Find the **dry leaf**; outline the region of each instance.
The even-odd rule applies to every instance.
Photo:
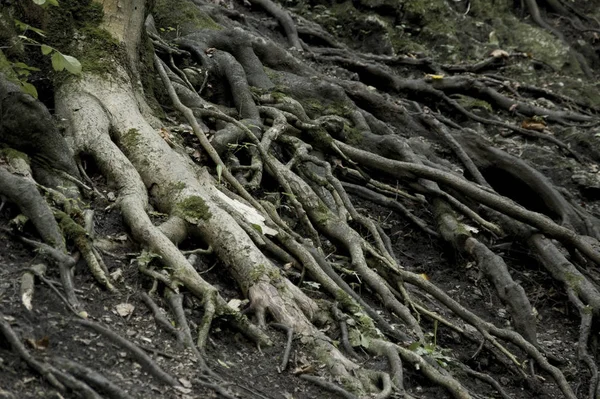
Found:
[[[509,53],[505,51],[500,49],[496,49],[490,53],[491,56],[495,58],[509,58]]]
[[[42,338],[37,340],[31,339],[26,339],[25,342],[34,349],[42,351],[47,349],[49,345],[49,338],[46,336]]]
[[[201,157],[201,152],[197,149],[196,148],[192,154],[192,157],[197,161],[201,161],[202,155]]]
[[[234,310],[239,311],[243,302],[242,300],[236,299],[232,299],[228,302],[228,306],[232,308]]]
[[[116,310],[118,314],[122,317],[127,317],[132,313],[135,308],[132,304],[128,303],[121,303],[116,306]]]
[[[543,121],[539,120],[536,121],[531,119],[526,119],[521,123],[521,127],[525,129],[537,131],[542,131],[546,128],[546,124]]]
[[[184,378],[179,378],[179,382],[181,383],[183,387],[187,388],[191,388],[192,386],[191,382],[188,380]]]

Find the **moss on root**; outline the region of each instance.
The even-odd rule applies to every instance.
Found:
[[[136,129],[129,129],[127,132],[122,135],[121,140],[123,146],[127,148],[130,147],[136,146],[139,140],[140,132]]]
[[[155,22],[158,29],[165,33],[172,33],[176,34],[203,29],[221,30],[223,28],[219,25],[209,16],[193,3],[186,0],[157,0],[154,9]]]
[[[191,223],[197,224],[202,220],[209,220],[212,216],[208,207],[205,202],[201,197],[197,196],[189,196],[177,204],[175,213],[180,215]]]
[[[105,76],[114,74],[115,59],[121,59],[127,57],[124,47],[105,30],[99,27],[105,15],[101,4],[88,0],[62,0],[59,7],[51,8],[47,27],[48,37],[48,44],[60,51],[78,59],[84,72]],[[56,72],[56,80],[59,81],[72,77],[69,72]]]
[[[20,159],[25,160],[29,165],[30,161],[28,155],[22,152],[13,149],[8,147],[4,147],[6,148],[0,148],[0,158],[2,158],[6,159],[9,163],[14,159]]]

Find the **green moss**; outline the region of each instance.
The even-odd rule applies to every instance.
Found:
[[[157,0],[154,9],[155,22],[158,29],[165,33],[184,34],[200,29],[222,30],[223,28],[197,6],[189,0]]]
[[[278,102],[289,96],[284,93],[284,92],[276,90],[276,88],[271,92],[271,96]]]
[[[136,146],[138,143],[140,135],[140,132],[136,129],[129,129],[128,131],[121,136],[121,142],[124,147],[128,148]]]
[[[8,81],[17,84],[21,84],[19,76],[13,68],[13,64],[4,54],[0,49],[0,71]]]
[[[280,270],[275,268],[271,268],[271,270],[268,274],[268,275],[272,282],[273,281],[282,281],[281,276]]]
[[[146,101],[155,115],[162,119],[165,115],[164,111],[160,104],[161,101],[166,104],[170,101],[167,91],[164,85],[156,84],[157,80],[154,65],[154,48],[151,41],[148,37],[143,37],[139,53],[140,57],[139,68],[140,79],[143,87]]]
[[[263,263],[258,265],[254,266],[249,276],[251,283],[250,285],[257,283],[265,276],[266,272],[266,267]]]
[[[576,292],[579,293],[580,289],[580,285],[584,279],[581,275],[574,274],[570,273],[566,273],[565,276],[565,283],[572,289]]]
[[[445,1],[441,0],[409,0],[404,2],[404,10],[407,22],[412,25],[425,28],[429,30],[431,36],[446,35],[456,31],[455,22],[457,19],[452,17],[451,10]]]
[[[340,306],[344,309],[354,308],[356,307],[356,303],[346,292],[341,289],[340,289],[336,291],[335,295],[336,301],[340,303]],[[358,308],[356,308],[355,311],[358,311]]]
[[[24,53],[24,46],[22,41],[17,38],[17,33],[14,26],[13,17],[9,11],[9,7],[3,7],[0,11],[0,45],[2,49],[0,53],[5,52],[7,57],[14,59],[23,59]],[[1,65],[0,67],[0,71],[2,71]]]
[[[118,43],[107,31],[97,28],[87,27],[79,31],[82,35],[85,42],[85,47],[72,53],[75,57],[79,59],[82,65],[82,69],[87,73],[92,73],[104,76],[114,74],[114,59],[126,59],[126,49]]]
[[[62,52],[78,59],[82,66],[84,73],[92,73],[104,76],[114,74],[114,68],[115,60],[121,60],[126,58],[126,52],[123,46],[105,30],[99,27],[104,17],[104,13],[101,4],[90,0],[63,0],[60,7],[51,7],[47,30],[48,34],[48,44]],[[67,71],[56,73],[56,80],[60,81],[64,79],[73,78]]]
[[[364,138],[364,137],[360,130],[350,126],[349,124],[345,123],[344,126],[344,131],[343,131],[346,142],[351,145],[360,145]]]
[[[0,157],[6,158],[10,163],[11,158],[12,159],[21,159],[25,160],[29,165],[30,162],[29,157],[24,153],[13,149],[8,147],[4,147],[6,148],[0,148]]]
[[[479,99],[464,95],[456,94],[451,97],[456,100],[458,104],[459,104],[468,110],[475,108],[480,108],[486,110],[491,113],[493,112],[492,106],[488,102]]]
[[[311,144],[319,148],[330,148],[333,141],[332,137],[328,134],[326,130],[322,128],[315,129],[311,129],[308,133],[311,139]]]
[[[316,208],[312,212],[311,219],[313,219],[316,224],[321,225],[326,224],[330,219],[332,215],[331,211],[327,207],[323,202],[319,201],[319,203]]]
[[[87,233],[85,229],[66,213],[61,211],[55,211],[54,214],[55,217],[59,223],[59,226],[65,237],[69,239],[74,241],[80,249],[83,248],[88,247],[89,243],[87,239]]]
[[[197,223],[201,220],[209,220],[212,216],[208,207],[205,202],[201,197],[197,196],[190,196],[179,202],[176,206],[176,213],[180,215],[190,222],[193,223]]]

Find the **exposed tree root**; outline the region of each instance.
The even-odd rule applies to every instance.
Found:
[[[304,379],[344,398],[410,396],[405,370],[413,368],[457,399],[484,396],[471,390],[471,377],[483,381],[505,399],[511,395],[493,376],[444,355],[436,345],[438,324],[478,344],[473,359],[485,352],[535,391],[549,385],[570,399],[577,397],[562,369],[555,365],[541,342],[534,309],[527,292],[493,244],[499,237],[523,243],[553,279],[560,282],[581,319],[577,352],[590,373],[589,399],[600,392],[598,368],[590,346],[594,317],[600,313],[600,291],[591,271],[600,266],[600,223],[531,164],[496,147],[490,136],[508,131],[546,141],[567,152],[583,168],[585,158],[545,129],[531,131],[509,119],[514,116],[543,117],[556,125],[580,127],[599,122],[596,108],[534,86],[514,88],[497,75],[474,75],[503,65],[507,57],[494,55],[473,64],[440,65],[427,58],[356,53],[316,23],[291,14],[270,0],[249,0],[276,19],[293,51],[260,34],[259,19],[200,0],[157,1],[157,10],[174,9],[165,19],[146,18],[145,27],[157,53],[145,54],[166,109],[181,115],[193,140],[170,131],[151,114],[143,92],[139,67],[144,1],[138,0],[123,9],[104,9],[115,17],[101,26],[122,43],[123,54],[103,54],[111,66],[111,74],[86,71],[79,77],[65,77],[56,88],[56,113],[67,121],[68,159],[59,156],[66,142],[50,153],[66,181],[80,181],[70,153],[91,158],[117,195],[116,204],[133,239],[142,246],[137,270],[154,281],[150,293],[162,292],[174,318],[172,323],[150,294],[140,294],[158,324],[193,355],[199,366],[197,383],[230,398],[229,384],[209,368],[204,352],[214,319],[221,318],[259,346],[272,344],[267,325],[287,333],[286,347],[277,371],[286,373],[295,337],[308,349],[316,375],[297,373]],[[72,205],[70,193],[54,184],[43,198],[28,169],[19,176],[13,163],[0,163],[0,194],[15,204],[31,220],[43,242],[19,236],[59,266],[66,304],[79,313],[65,238],[77,248],[97,281],[111,292],[118,290],[93,243],[93,217]],[[509,309],[514,331],[485,320],[415,269],[400,263],[397,240],[382,222],[360,208],[358,198],[393,212],[433,240],[441,239],[461,255],[473,260]],[[69,388],[86,397],[129,398],[125,392],[93,370],[66,359],[52,359],[59,368],[31,356],[0,313],[0,330],[16,353],[61,393]],[[218,257],[219,267],[233,278],[250,305],[241,312],[193,267],[197,255]],[[139,347],[104,326],[88,320],[74,320],[126,349],[154,378],[171,387],[182,385]],[[40,118],[50,118],[47,110],[7,83],[0,80],[0,100],[36,110]],[[184,292],[199,299],[203,313],[193,332],[184,308]],[[481,115],[455,101],[457,95],[485,101],[501,114]],[[35,273],[29,269],[22,278],[22,301],[31,310]],[[456,74],[446,77],[402,78],[397,68]],[[526,187],[535,200],[528,202],[516,192],[505,192],[493,173],[502,173],[506,186]],[[525,2],[535,23],[565,39],[541,17],[535,0]],[[366,354],[385,358],[388,367],[382,372],[358,363]],[[548,109],[533,102],[529,94],[551,97],[562,106]],[[324,76],[320,71],[325,64],[336,66],[346,78]],[[18,118],[4,117],[2,128],[16,136]],[[159,227],[149,215],[154,208],[167,216]],[[177,247],[189,238],[199,238],[192,249],[184,252]],[[442,159],[431,143],[448,151],[453,161]],[[169,26],[177,26],[177,37],[161,36]],[[571,12],[550,1],[562,15]],[[320,291],[318,301],[311,296],[311,289]],[[533,361],[544,376],[536,376]],[[480,127],[492,130],[485,138]],[[59,179],[47,172],[46,181]]]
[[[170,386],[179,386],[180,384],[177,379],[167,373],[158,366],[144,351],[128,340],[120,336],[111,330],[93,321],[79,319],[73,321],[76,323],[82,325],[100,334],[111,340],[110,341],[128,351],[133,358],[154,377],[163,383]]]

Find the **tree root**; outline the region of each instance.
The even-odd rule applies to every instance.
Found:
[[[581,162],[584,158],[547,131],[526,130],[498,115],[481,116],[455,101],[454,94],[482,100],[512,116],[541,117],[564,126],[597,122],[596,110],[565,97],[552,97],[566,107],[545,109],[527,98],[532,93],[552,94],[529,87],[520,91],[497,76],[475,77],[460,72],[493,69],[505,61],[494,55],[472,65],[442,65],[423,57],[369,55],[351,50],[317,24],[303,20],[298,28],[289,13],[270,0],[250,0],[278,20],[295,52],[288,52],[260,34],[259,19],[197,0],[186,11],[205,21],[210,21],[207,10],[225,29],[182,23],[174,45],[161,38],[150,17],[145,26],[165,62],[155,55],[151,60],[171,104],[165,106],[182,114],[194,137],[170,135],[148,113],[138,76],[140,37],[122,34],[142,28],[129,25],[141,20],[144,6],[130,12],[135,15],[113,21],[127,57],[106,55],[115,68],[109,76],[86,71],[81,76],[62,80],[56,92],[56,113],[69,122],[66,134],[76,154],[90,156],[115,190],[119,209],[133,238],[144,248],[137,260],[140,272],[154,280],[150,292],[162,291],[175,321],[175,327],[149,295],[141,295],[157,323],[195,356],[201,368],[196,382],[232,399],[229,384],[209,369],[203,354],[215,318],[223,318],[259,346],[271,345],[267,325],[287,332],[287,343],[278,371],[286,371],[294,337],[300,338],[325,376],[300,375],[305,379],[346,398],[408,396],[404,370],[411,366],[456,398],[479,397],[468,389],[467,378],[484,380],[504,398],[509,396],[493,377],[456,362],[462,373],[443,367],[428,341],[428,321],[448,327],[479,345],[474,357],[484,350],[521,379],[539,386],[533,365],[525,371],[523,355],[533,359],[568,399],[576,397],[561,369],[551,365],[537,340],[536,321],[526,291],[513,279],[503,258],[491,251],[494,239],[516,238],[526,244],[554,279],[562,282],[581,319],[578,353],[592,374],[588,396],[599,394],[598,371],[588,350],[593,318],[600,308],[598,283],[582,268],[600,264],[600,255],[594,245],[600,234],[600,224],[534,168],[501,151],[476,133],[440,113],[453,113],[503,134],[506,130],[554,144]],[[511,312],[516,331],[497,327],[463,306],[436,285],[398,262],[396,238],[358,207],[351,194],[379,205],[375,209],[395,211],[433,239],[441,238],[477,262]],[[73,261],[67,254],[63,233],[76,245],[95,278],[109,290],[116,290],[93,243],[91,216],[86,217],[61,196],[61,212],[50,208],[29,177],[20,178],[0,166],[0,194],[14,202],[33,221],[43,243],[21,237],[60,265],[67,305],[76,313],[78,305],[70,275]],[[126,398],[126,394],[103,377],[69,360],[54,359],[65,372],[30,356],[0,316],[0,329],[17,353],[61,392],[68,388],[92,399],[102,394]],[[250,303],[244,312],[236,311],[194,267],[195,257],[210,251]],[[492,173],[497,168],[524,183],[543,200],[549,218],[494,192]],[[76,322],[99,333],[125,349],[157,379],[168,386],[180,386],[176,378],[166,373],[140,348],[97,323],[82,319]],[[359,344],[370,354],[387,359],[387,371],[375,371],[357,363]],[[199,321],[187,321],[183,300],[184,293],[199,299],[204,314]],[[418,71],[457,74],[449,77],[401,78],[398,67]],[[34,277],[29,271],[23,276],[22,302],[31,304]],[[191,236],[210,248],[182,251],[177,247]],[[324,62],[349,79],[327,77],[319,72]],[[150,217],[151,206],[169,218],[158,227]],[[540,13],[534,0],[527,3],[536,24]],[[568,258],[551,239],[559,240],[573,255]],[[439,154],[448,148],[457,159],[443,160]],[[468,226],[454,211],[458,212],[483,229]],[[328,382],[331,375],[345,387]],[[344,354],[335,344],[339,334]],[[355,288],[371,295],[367,301]],[[194,338],[190,325],[199,325]]]
[[[84,381],[89,385],[104,393],[109,397],[113,399],[130,399],[132,397],[101,374],[72,360],[61,358],[53,358],[53,361],[61,368],[67,371],[74,376]]]
[[[106,337],[113,343],[128,351],[131,356],[150,374],[163,383],[170,386],[180,386],[180,383],[175,378],[164,371],[142,350],[137,346],[128,340],[120,336],[111,330],[95,322],[89,320],[77,319],[72,321],[92,330]]]

